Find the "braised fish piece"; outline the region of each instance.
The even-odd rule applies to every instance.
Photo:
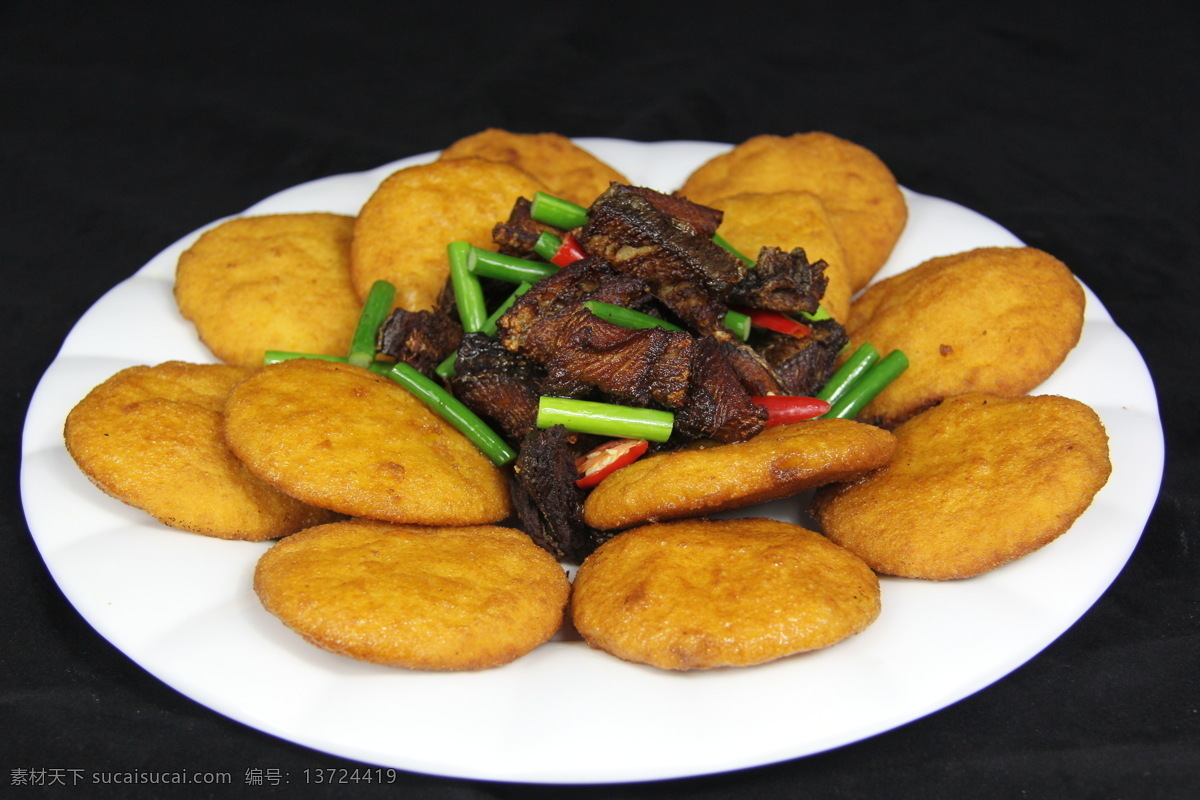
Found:
[[[393,310],[380,329],[377,344],[378,351],[397,360],[406,362],[427,376],[443,360],[458,347],[463,334],[461,326],[446,313],[440,310],[410,311],[398,308]]]
[[[675,433],[687,439],[711,438],[723,442],[745,441],[763,430],[767,417],[766,410],[753,402],[744,387],[723,343],[711,337],[699,337],[695,342],[692,353],[689,388],[685,402],[675,413]]]
[[[787,253],[776,247],[764,247],[760,251],[754,268],[747,270],[744,279],[731,287],[728,300],[731,305],[771,310],[785,313],[816,312],[829,282],[824,274],[825,262],[809,263],[804,250],[799,247]]]
[[[579,476],[575,461],[584,451],[574,442],[580,435],[571,433],[561,426],[532,430],[522,441],[510,488],[514,507],[521,522],[521,527],[540,546],[561,560],[579,563],[602,542],[611,536],[588,526],[583,520],[582,509],[586,491],[576,486],[575,482]]]
[[[756,349],[732,336],[726,337],[713,337],[720,345],[747,393],[756,396],[786,393],[782,382],[774,369]]]
[[[655,403],[668,408],[676,408],[686,403],[692,372],[693,338],[689,333],[658,328],[631,329],[603,320],[580,304],[567,311],[539,320],[532,336],[528,337],[524,352],[542,364],[551,378],[564,376],[585,382],[608,394],[639,405]]]
[[[514,302],[512,306],[497,322],[497,336],[506,347],[515,352],[522,352],[537,344],[529,345],[527,341],[531,336],[541,336],[538,326],[552,316],[588,300],[595,300],[638,310],[646,308],[652,301],[645,284],[637,278],[623,274],[601,261],[589,258],[575,262],[553,275],[540,280]]]
[[[838,356],[849,340],[843,326],[833,318],[808,323],[812,332],[808,337],[800,338],[770,331],[762,331],[755,334],[757,349],[773,368],[787,394],[807,396],[819,391],[831,378],[836,368]]]
[[[649,188],[640,186],[622,185],[618,190],[623,192],[628,191],[641,197],[649,202],[663,214],[684,221],[694,229],[698,235],[710,238],[716,233],[723,220],[724,212],[718,209],[696,203],[680,196],[665,194]]]
[[[544,370],[532,360],[508,350],[496,340],[479,333],[468,333],[463,336],[455,361],[454,375],[448,382],[449,390],[474,412],[493,421],[500,426],[507,437],[515,441],[519,440],[535,427],[540,390],[538,385],[544,376]]]
[[[576,237],[584,251],[607,262],[620,271],[643,280],[657,299],[685,323],[699,333],[728,336],[723,320],[728,309],[722,300],[732,285],[742,280],[745,270],[741,261],[685,221],[667,215],[639,193],[626,186],[613,185],[589,209],[589,221],[577,231]]]
[[[499,253],[532,260],[537,257],[535,246],[541,234],[548,231],[560,237],[563,232],[558,229],[536,220],[531,215],[531,201],[521,196],[515,203],[507,221],[495,225],[492,232],[493,241],[499,246]]]
[[[580,304],[568,310],[539,319],[532,327],[521,352],[543,365],[549,381],[579,380],[622,402],[677,409],[676,431],[682,438],[712,438],[722,441],[740,441],[763,429],[765,412],[753,403],[730,356],[728,344],[710,337],[695,337],[685,332],[659,328],[629,329],[601,319]]]

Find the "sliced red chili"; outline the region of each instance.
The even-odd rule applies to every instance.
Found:
[[[810,327],[801,323],[793,318],[780,312],[762,309],[738,309],[749,316],[753,326],[763,328],[790,335],[799,338],[808,337],[812,332]]]
[[[561,267],[565,267],[576,261],[583,259],[586,255],[573,235],[567,234],[564,238],[561,246],[558,251],[551,259],[552,263]]]
[[[594,449],[576,461],[576,466],[581,477],[576,481],[576,485],[582,488],[592,487],[617,470],[637,460],[648,449],[648,441],[640,439],[618,439],[606,443]]]
[[[802,396],[769,395],[751,397],[752,401],[766,409],[768,413],[767,427],[813,419],[821,416],[830,410],[830,404],[826,401],[818,398]]]

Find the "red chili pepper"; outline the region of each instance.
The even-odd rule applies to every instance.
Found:
[[[585,488],[592,487],[613,472],[637,460],[648,449],[648,441],[639,439],[617,439],[606,443],[594,449],[576,461],[576,466],[581,476],[576,482],[577,487]]]
[[[574,262],[583,259],[586,255],[573,235],[567,234],[564,238],[560,247],[556,254],[551,259],[552,263],[561,267],[565,267]]]
[[[753,326],[763,328],[790,335],[800,339],[809,336],[812,332],[811,328],[780,312],[762,309],[738,309],[749,316]]]
[[[768,412],[767,427],[801,421],[819,417],[829,411],[831,405],[826,401],[818,398],[802,396],[769,395],[750,397],[754,403],[765,408]]]

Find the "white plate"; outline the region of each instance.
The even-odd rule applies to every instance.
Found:
[[[1075,397],[1097,409],[1111,437],[1112,478],[1072,529],[1047,547],[1017,562],[971,580],[937,583],[884,578],[881,618],[864,633],[828,649],[752,668],[676,674],[622,662],[575,641],[554,640],[507,667],[476,673],[434,674],[383,668],[329,654],[302,641],[261,608],[251,588],[251,571],[268,545],[222,541],[171,530],[99,492],[76,468],[61,442],[65,414],[90,388],[124,366],[170,360],[212,361],[176,308],[171,292],[175,261],[199,231],[172,245],[98,301],[78,322],[39,385],[28,412],[23,443],[22,494],[28,522],[45,562],[65,595],[96,630],[146,670],[192,699],[249,726],[309,747],[367,763],[447,776],[529,782],[594,783],[670,778],[732,770],[803,756],[863,739],[938,710],[996,681],[1038,653],[1084,613],[1116,577],[1138,540],[1159,488],[1163,459],[1162,433],[1152,381],[1136,349],[1089,290],[1083,340],[1053,377],[1036,391]],[[981,215],[944,200],[906,191],[911,219],[882,275],[893,274],[929,258],[985,245],[1018,245],[1016,237]],[[579,142],[638,183],[666,190],[675,189],[695,166],[729,145],[694,142],[641,143],[587,138]],[[366,172],[313,181],[267,198],[247,212],[326,211],[354,214],[383,178],[399,167],[433,159],[427,153]],[[797,500],[753,511],[802,520]]]

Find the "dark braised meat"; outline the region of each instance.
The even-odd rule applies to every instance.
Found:
[[[731,305],[773,310],[786,313],[815,312],[825,292],[828,281],[824,273],[827,263],[821,260],[810,264],[803,249],[797,248],[787,253],[775,247],[765,247],[760,251],[755,267],[746,271],[744,279],[730,288],[728,301]]]
[[[522,439],[510,484],[511,496],[523,530],[540,546],[560,560],[579,563],[610,535],[591,528],[583,522],[582,505],[586,492],[575,485],[578,473],[575,463],[582,450],[575,445],[575,437],[562,426],[554,426],[546,429],[535,429]]]
[[[536,328],[559,313],[577,306],[585,300],[594,300],[641,310],[653,302],[644,283],[636,278],[621,273],[599,260],[588,258],[574,263],[555,274],[539,281],[516,301],[513,305],[498,321],[498,337],[511,351],[520,352],[526,351],[526,340],[532,335],[545,336]]]
[[[495,224],[492,232],[493,240],[499,247],[499,252],[522,258],[532,259],[537,257],[534,246],[542,232],[548,231],[560,236],[562,232],[557,229],[533,219],[530,213],[532,202],[522,197],[516,201],[507,222]]]
[[[393,310],[379,331],[377,338],[377,348],[379,352],[409,364],[419,371],[428,375],[438,364],[458,347],[462,332],[461,326],[444,311],[411,311],[398,308]]]
[[[535,427],[543,369],[534,361],[507,350],[496,340],[479,333],[463,334],[455,362],[454,376],[448,381],[448,389],[474,412],[496,423],[510,440],[518,441]]]
[[[674,432],[687,439],[711,438],[721,442],[738,442],[751,438],[764,428],[768,412],[751,401],[730,361],[724,343],[711,337],[701,337],[695,340],[691,362],[692,377],[685,403],[676,411]]]
[[[700,235],[710,238],[715,234],[723,219],[723,211],[695,203],[680,196],[664,194],[645,187],[622,185],[622,187],[639,195],[651,203],[660,211],[668,216],[683,220],[691,226]]]
[[[741,281],[745,271],[743,263],[687,222],[667,215],[634,188],[614,183],[589,209],[589,222],[576,231],[576,237],[584,251],[607,262],[620,271],[643,280],[656,298],[681,320],[699,333],[721,335],[727,307],[721,299],[732,285]]]
[[[616,398],[639,405],[657,404],[671,409],[685,403],[691,372],[693,339],[688,333],[660,328],[635,329],[625,328],[597,317],[580,304],[563,311],[539,318],[522,342],[519,352],[539,362],[544,368],[550,382],[580,381]]]
[[[685,332],[658,328],[628,329],[600,319],[580,304],[538,320],[524,340],[521,352],[544,366],[549,381],[566,380],[584,382],[616,400],[642,406],[659,406],[677,410],[676,431],[682,439],[711,438],[724,442],[745,440],[762,429],[766,413],[753,402],[730,355],[750,353],[713,337],[694,337]],[[773,380],[760,394],[780,388]]]
[[[767,331],[761,332],[757,349],[774,369],[788,394],[808,396],[820,390],[832,376],[835,369],[837,356],[848,342],[848,337],[842,325],[831,318],[811,323],[812,335],[803,338]]]
[[[773,368],[761,354],[748,344],[731,337],[712,337],[719,341],[731,366],[737,375],[746,392],[753,396],[786,393],[782,381]]]

